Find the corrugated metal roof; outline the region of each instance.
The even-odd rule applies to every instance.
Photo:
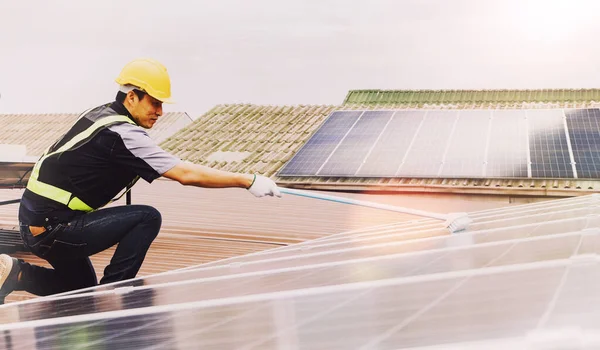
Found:
[[[345,105],[350,105],[409,106],[441,106],[462,108],[466,105],[474,105],[480,107],[495,107],[502,106],[534,108],[539,104],[543,106],[554,103],[556,106],[571,107],[586,105],[600,101],[600,89],[536,89],[514,90],[504,89],[490,90],[375,90],[353,90],[349,91],[343,103]]]
[[[163,142],[161,146],[183,159],[219,169],[237,172],[251,173],[255,172],[272,177],[281,185],[318,189],[357,191],[424,192],[453,192],[487,194],[547,196],[570,196],[595,192],[600,186],[600,181],[578,180],[526,179],[520,180],[494,179],[368,178],[316,177],[276,177],[276,173],[303,145],[331,112],[337,109],[376,109],[380,106],[267,106],[243,104],[217,106],[184,129]],[[215,153],[222,157],[220,161],[212,160]],[[223,155],[228,153],[232,156],[230,161]],[[237,155],[244,156],[240,159],[235,159]]]
[[[0,114],[0,144],[8,144],[25,145],[27,148],[27,156],[40,156],[49,145],[68,130],[71,125],[76,121],[78,114]],[[192,120],[186,113],[176,112],[165,113],[148,132],[151,137],[158,142],[160,142],[181,128],[189,124]]]

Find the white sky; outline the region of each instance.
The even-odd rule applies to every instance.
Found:
[[[521,88],[587,88],[600,86],[600,53],[598,41],[600,30],[600,1],[592,0],[301,0],[213,0],[209,1],[107,0],[88,1],[44,0],[0,0],[0,113],[39,113],[78,112],[113,99],[116,91],[114,79],[124,64],[135,57],[146,56],[161,60],[170,71],[176,105],[166,107],[166,111],[186,111],[195,118],[220,103],[291,104],[341,104],[349,89],[470,89]]]

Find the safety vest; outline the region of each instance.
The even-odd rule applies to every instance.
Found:
[[[84,128],[74,135],[70,135],[72,130],[77,127],[89,110],[82,114],[71,130],[61,139],[56,143],[47,149],[35,165],[31,174],[26,188],[32,192],[38,195],[63,204],[73,210],[89,212],[99,208],[93,208],[67,190],[58,187],[50,183],[44,182],[39,180],[40,169],[44,166],[44,161],[51,157],[60,155],[62,153],[81,146],[90,140],[102,129],[116,124],[127,123],[136,125],[132,120],[125,116],[121,115],[110,115],[97,118],[92,124]],[[140,177],[136,177],[120,196],[110,202],[114,201],[123,196]],[[70,138],[66,139],[67,135]],[[55,146],[60,145],[60,147]]]

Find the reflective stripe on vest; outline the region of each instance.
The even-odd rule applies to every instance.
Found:
[[[75,136],[58,149],[50,153],[44,154],[34,167],[27,185],[27,189],[41,196],[63,204],[74,210],[79,210],[89,212],[94,210],[94,209],[72,194],[72,193],[38,180],[40,168],[44,160],[53,155],[67,151],[80,142],[88,138],[97,130],[110,124],[125,122],[136,125],[134,122],[125,116],[119,115],[115,115],[102,118],[94,123],[85,130]]]

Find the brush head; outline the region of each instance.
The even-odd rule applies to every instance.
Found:
[[[455,233],[466,230],[471,223],[472,223],[472,219],[468,217],[467,213],[452,213],[447,215],[447,219],[445,223],[446,228],[451,232],[449,233]]]

